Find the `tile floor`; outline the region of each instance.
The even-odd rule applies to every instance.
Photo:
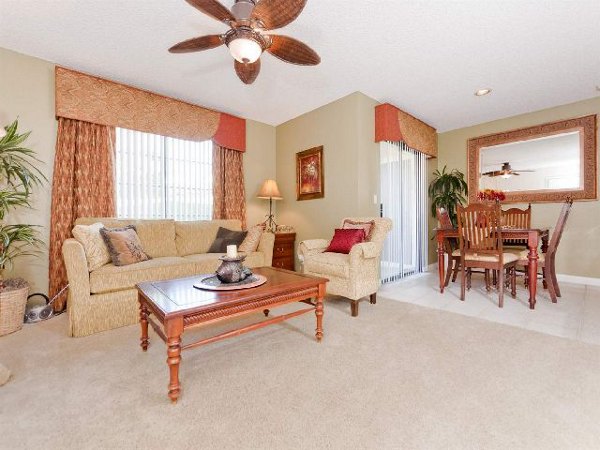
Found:
[[[536,309],[530,311],[528,301],[528,291],[523,285],[522,276],[517,279],[517,298],[513,299],[509,294],[505,294],[504,306],[501,310],[498,306],[498,295],[496,289],[486,293],[483,275],[473,274],[472,289],[466,293],[465,302],[460,301],[460,281],[452,283],[445,289],[444,294],[440,294],[437,273],[429,272],[397,282],[383,285],[377,295],[381,297],[448,311],[558,336],[600,345],[600,287],[565,283],[560,284],[562,296],[556,304],[551,303],[548,292],[543,289],[539,280]]]

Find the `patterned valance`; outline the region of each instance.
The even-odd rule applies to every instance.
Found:
[[[56,116],[105,125],[125,128],[188,140],[206,140],[213,139],[219,144],[238,151],[245,151],[246,145],[245,120],[185,102],[119,83],[56,66],[55,84],[56,88]]]
[[[409,114],[390,104],[386,103],[375,107],[375,142],[387,141],[396,142],[402,141],[411,148],[415,149],[431,157],[437,157],[437,130]]]

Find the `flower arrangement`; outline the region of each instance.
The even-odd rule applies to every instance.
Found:
[[[500,190],[487,189],[480,191],[477,195],[477,199],[480,201],[495,201],[499,202],[506,199],[504,192]]]

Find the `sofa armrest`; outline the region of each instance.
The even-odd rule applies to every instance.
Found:
[[[78,302],[84,301],[90,297],[90,283],[87,260],[85,254],[83,246],[76,240],[71,238],[64,241],[62,248],[62,252],[66,269],[69,286],[69,299],[70,307],[77,305]]]
[[[355,244],[352,248],[350,252],[350,260],[352,265],[360,259],[368,259],[377,258],[380,253],[380,247],[376,243],[372,242],[362,242],[364,243]]]
[[[263,232],[258,246],[257,251],[264,253],[264,264],[266,268],[272,266],[273,251],[275,238],[274,234],[270,232]]]
[[[329,245],[330,241],[322,239],[313,239],[311,240],[305,240],[301,242],[298,246],[298,258],[303,262],[305,258],[313,255],[321,253],[325,251]]]

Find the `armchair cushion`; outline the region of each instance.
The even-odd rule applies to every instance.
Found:
[[[348,254],[354,245],[363,242],[365,238],[365,232],[363,228],[357,229],[336,229],[333,238],[328,247],[325,251],[339,253]]]
[[[327,252],[323,252],[323,253],[312,255],[304,261],[304,268],[305,272],[316,273],[326,276],[348,279],[350,270],[350,256],[347,254]]]

